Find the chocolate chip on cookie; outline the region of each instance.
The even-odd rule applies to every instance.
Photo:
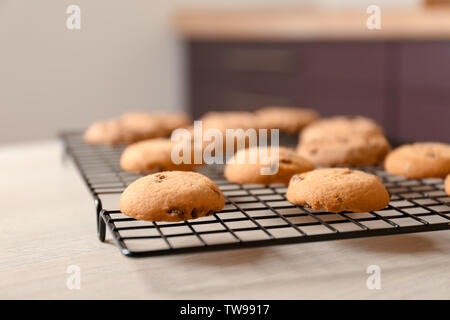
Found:
[[[374,175],[357,170],[351,170],[347,168],[323,168],[293,176],[289,184],[286,196],[288,201],[301,206],[308,206],[316,210],[323,209],[329,212],[339,212],[344,211],[363,212],[379,210],[385,208],[389,203],[389,194],[380,179]]]
[[[136,219],[151,221],[182,221],[210,215],[221,210],[225,204],[224,196],[216,184],[211,180],[205,176],[195,172],[171,171],[167,171],[159,173],[153,174],[140,178],[128,186],[122,194],[120,200],[120,210],[125,214]]]
[[[450,144],[431,142],[423,142],[400,146],[393,150],[386,158],[384,164],[385,170],[392,174],[416,179],[438,177],[442,178],[450,173]]]

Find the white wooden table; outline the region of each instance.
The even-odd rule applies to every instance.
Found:
[[[63,166],[61,161],[62,147],[56,140],[20,145],[0,147],[0,190],[1,194],[0,231],[0,298],[107,299],[297,299],[327,298],[331,299],[368,298],[373,299],[450,298],[450,231],[280,246],[273,247],[137,259],[123,257],[113,243],[101,243],[97,240],[93,201],[81,179],[70,162]],[[381,267],[381,290],[368,290],[366,283],[368,276],[366,270],[371,264]],[[81,271],[81,288],[72,290],[68,289],[66,283],[69,276],[66,269],[71,265],[79,266]]]

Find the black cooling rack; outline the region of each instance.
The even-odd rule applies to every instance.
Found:
[[[66,133],[61,136],[64,142],[66,153],[72,157],[95,201],[98,236],[101,242],[105,240],[106,227],[110,230],[113,237],[123,254],[130,257],[154,256],[168,254],[211,251],[222,249],[257,247],[280,244],[288,244],[420,232],[450,229],[450,197],[444,193],[443,179],[429,179],[415,180],[392,176],[378,167],[363,168],[364,171],[373,173],[380,177],[392,196],[389,206],[379,211],[359,213],[344,212],[336,214],[293,205],[286,200],[285,195],[286,187],[282,185],[273,185],[266,187],[259,185],[240,185],[229,182],[223,176],[223,166],[214,164],[197,170],[215,181],[226,197],[226,204],[222,212],[206,217],[178,223],[138,221],[123,214],[118,209],[119,196],[129,183],[141,176],[122,171],[118,163],[123,147],[91,146],[84,143],[80,133]],[[289,145],[294,141],[283,139]]]

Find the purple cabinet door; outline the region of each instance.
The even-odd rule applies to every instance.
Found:
[[[272,43],[258,42],[241,43],[229,42],[190,42],[189,47],[189,102],[192,113],[196,117],[210,110],[253,110],[265,105],[297,105],[315,109],[325,116],[341,114],[364,115],[373,118],[382,124],[391,137],[403,141],[425,140],[450,141],[450,42],[403,42],[394,43],[372,42],[297,43],[293,42]]]
[[[437,141],[450,142],[450,43],[409,43],[401,45],[399,67],[400,75],[398,91],[397,130],[397,136],[401,139],[412,141]]]
[[[268,104],[298,105],[315,109],[325,116],[340,114],[359,114],[372,117],[383,123],[384,118],[383,104],[384,52],[383,44],[376,43],[236,43],[193,42],[189,44],[190,61],[189,70],[190,104],[193,115],[197,116],[211,109],[225,110],[230,109],[252,110]]]

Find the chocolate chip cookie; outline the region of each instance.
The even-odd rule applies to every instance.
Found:
[[[304,157],[317,165],[326,166],[346,165],[355,166],[366,166],[375,165],[382,162],[390,150],[390,144],[384,136],[379,134],[360,134],[348,135],[337,134],[332,136],[328,136],[321,139],[317,138],[313,140],[300,142],[297,150],[299,155]]]
[[[259,134],[258,128],[258,123],[257,119],[253,113],[241,111],[219,112],[208,112],[199,119],[202,121],[202,133],[204,134],[212,131],[208,129],[214,129],[216,133],[222,137],[218,143],[215,139],[215,134],[208,142],[206,136],[203,142],[203,147],[212,150],[211,153],[214,154],[216,149],[221,149],[224,154],[231,156],[239,149],[256,145]]]
[[[169,136],[174,129],[186,127],[191,123],[191,118],[183,112],[168,112],[162,111],[150,112],[133,111],[125,113],[119,118],[95,122],[86,130],[84,138],[85,142],[91,144],[117,145],[121,145],[153,138]]]
[[[128,144],[134,141],[134,135],[124,128],[120,120],[118,119],[110,119],[108,120],[98,121],[94,123],[85,131],[84,136],[84,141],[89,144],[100,145],[110,145],[112,146]]]
[[[307,206],[317,210],[322,209],[329,212],[340,212],[344,211],[363,212],[379,210],[385,208],[389,203],[390,197],[386,189],[381,181],[377,176],[357,170],[351,170],[347,168],[323,168],[303,173],[294,175],[290,181],[286,195],[288,201],[301,206]]]
[[[240,184],[260,184],[267,185],[277,183],[284,184],[288,184],[291,177],[296,173],[300,173],[314,169],[314,165],[309,161],[296,154],[294,150],[284,147],[278,147],[278,157],[274,156],[273,161],[271,158],[274,149],[270,147],[265,148],[253,147],[254,148],[243,149],[239,150],[228,162],[225,168],[225,177],[230,181]],[[268,174],[262,174],[261,169],[266,170]],[[263,151],[263,156],[261,157],[261,151]]]
[[[140,173],[148,173],[168,170],[189,171],[202,164],[194,164],[194,151],[191,141],[187,142],[191,145],[185,147],[190,148],[190,155],[186,155],[186,159],[183,159],[183,150],[178,142],[173,142],[168,138],[156,138],[142,141],[129,145],[122,154],[120,160],[120,164],[122,169],[129,172]],[[172,151],[176,152],[183,161],[178,164],[176,159],[172,157]]]
[[[422,178],[443,177],[450,173],[450,144],[431,142],[421,142],[401,146],[393,150],[387,157],[384,163],[385,170],[395,175],[418,179]]]
[[[171,171],[167,171],[149,175],[138,179],[128,186],[122,194],[120,200],[120,210],[125,214],[136,219],[151,221],[183,221],[197,218],[212,214],[219,211],[224,207],[225,201],[223,194],[215,183],[205,176],[195,172]]]
[[[165,136],[169,136],[175,129],[182,128],[186,128],[192,125],[193,120],[190,116],[183,112],[179,111],[160,111],[152,113],[153,118],[154,117],[160,122]]]
[[[256,116],[252,113],[243,111],[229,111],[227,112],[213,111],[205,114],[200,118],[204,130],[211,128],[218,129],[225,134],[225,129],[244,129],[244,130],[252,128],[256,129],[259,128],[258,120]]]
[[[319,115],[315,110],[297,107],[281,106],[270,106],[259,109],[256,113],[256,116],[260,127],[270,129],[278,129],[282,132],[285,132],[289,134],[296,134],[303,128],[318,119]]]
[[[166,132],[160,120],[156,117],[149,113],[136,111],[131,112],[126,112],[121,116],[120,120],[123,126],[128,132],[134,136],[134,141],[138,141],[165,136]]]
[[[316,138],[320,138],[332,136],[336,134],[340,135],[359,134],[363,133],[366,134],[384,134],[382,128],[373,120],[369,118],[361,116],[333,116],[335,117],[323,118],[309,125],[302,130],[300,137],[301,140],[306,141],[315,140]]]
[[[375,165],[383,161],[385,157],[391,148],[389,143],[385,137],[381,128],[373,121],[367,118],[361,117],[344,117],[340,116],[318,121],[305,128],[300,135],[299,144],[297,148],[298,153],[312,162],[317,165],[326,166],[344,165],[357,166],[366,166]]]

